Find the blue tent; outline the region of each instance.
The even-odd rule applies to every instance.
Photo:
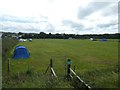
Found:
[[[13,57],[14,59],[25,58],[29,58],[30,56],[29,52],[26,47],[22,46],[16,46],[16,48],[15,48]]]
[[[105,42],[108,40],[106,38],[102,38],[102,41]]]

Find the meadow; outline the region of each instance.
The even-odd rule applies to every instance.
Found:
[[[67,58],[71,58],[72,62],[71,68],[76,67],[75,71],[85,82],[93,88],[117,88],[118,86],[118,41],[116,40],[111,39],[106,42],[103,42],[99,40],[97,41],[91,41],[86,39],[84,40],[76,40],[50,39],[33,39],[33,41],[31,42],[21,42],[17,44],[20,45],[26,46],[30,53],[30,58],[26,59],[23,59],[13,60],[12,55],[13,57],[14,48],[16,47],[13,48],[8,56],[10,59],[10,74],[7,73],[7,60],[5,60],[2,66],[3,68],[3,88],[47,88],[72,88],[76,87],[74,81],[68,82],[65,78],[65,65]],[[51,79],[49,73],[45,74],[44,73],[48,66],[51,58],[53,59],[53,67],[58,77],[57,79]]]

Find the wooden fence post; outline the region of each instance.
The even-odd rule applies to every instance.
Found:
[[[50,66],[51,74],[52,76],[52,72],[51,68],[53,67],[52,60],[51,58],[50,61]]]
[[[71,65],[69,64],[67,67],[67,77],[70,78],[70,69]]]
[[[8,57],[8,75],[10,72],[10,59]]]
[[[67,61],[67,79],[69,80],[71,76],[70,77],[70,73],[71,61],[69,58]]]
[[[51,76],[57,77],[53,68],[53,64],[52,59],[50,59],[50,63],[45,72],[46,74],[49,68],[50,68]]]

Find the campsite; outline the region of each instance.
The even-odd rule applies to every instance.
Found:
[[[100,40],[93,42],[87,39],[84,40],[80,39],[71,40],[57,39],[33,39],[32,43],[28,41],[26,42],[20,42],[15,46],[11,49],[10,53],[6,59],[2,64],[3,73],[3,88],[74,88],[80,86],[76,84],[74,80],[69,81],[65,79],[65,64],[68,58],[72,59],[71,60],[71,68],[74,68],[75,65],[75,71],[80,77],[80,78],[93,88],[117,88],[118,86],[118,40],[116,39],[108,39],[105,43]],[[30,57],[25,59],[15,59],[13,58],[15,47],[21,45],[27,48],[30,54]],[[55,72],[57,76],[57,78],[51,78],[50,73],[50,69],[45,75],[45,72],[49,64],[51,58],[53,61],[53,67]],[[10,70],[8,74],[8,71],[8,57],[10,60]]]
[[[0,73],[2,82],[0,82],[0,88],[2,84],[2,89],[34,89],[49,89],[47,90],[56,89],[54,90],[61,89],[89,90],[96,89],[105,89],[103,90],[112,89],[119,89],[120,83],[119,77],[120,71],[119,55],[120,35],[119,28],[120,22],[119,24],[120,8],[120,0],[0,0],[0,47],[0,55]]]

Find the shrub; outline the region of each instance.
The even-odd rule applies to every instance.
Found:
[[[15,38],[3,38],[2,41],[2,59],[4,63],[4,59],[5,60],[8,58],[10,51],[18,42]]]

